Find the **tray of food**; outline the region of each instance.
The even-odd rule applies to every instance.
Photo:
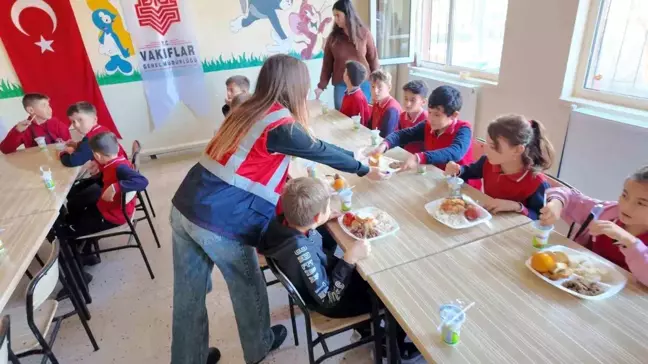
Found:
[[[454,229],[463,229],[475,226],[490,220],[492,216],[488,211],[479,205],[468,196],[463,195],[462,197],[453,197],[445,198],[433,201],[425,205],[425,209],[430,215],[443,224]]]
[[[526,265],[534,274],[555,287],[582,299],[589,300],[603,300],[616,294],[624,288],[628,279],[611,263],[593,254],[579,251],[563,246],[557,245],[548,247],[534,254],[526,261]]]
[[[374,207],[366,207],[346,213],[338,218],[338,222],[345,233],[356,239],[365,239],[370,242],[396,233],[400,228],[397,222],[390,215],[383,211]]]

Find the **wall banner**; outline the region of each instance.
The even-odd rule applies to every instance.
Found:
[[[210,111],[202,64],[196,41],[188,14],[185,9],[185,0],[120,0],[126,25],[135,45],[139,68],[143,81],[151,116],[155,127],[160,127],[168,120],[171,113],[180,100],[199,116],[206,117]]]

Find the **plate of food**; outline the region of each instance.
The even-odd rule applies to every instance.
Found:
[[[379,167],[382,171],[386,171],[391,173],[395,173],[401,169],[403,162],[397,160],[383,155],[380,153],[378,153],[364,158],[361,162],[366,163],[371,167]],[[364,149],[361,151],[361,155],[365,155],[363,153]]]
[[[390,215],[383,211],[374,207],[366,207],[348,212],[338,218],[338,222],[344,232],[355,239],[365,239],[369,242],[380,239],[393,234],[399,230],[399,225]]]
[[[544,249],[535,253],[526,261],[526,265],[534,274],[550,284],[581,299],[590,300],[603,300],[616,294],[624,288],[628,279],[611,263],[593,254],[579,251],[564,246],[556,245]]]
[[[453,229],[463,229],[475,226],[490,220],[492,216],[488,211],[479,205],[468,196],[463,195],[460,197],[449,197],[433,201],[425,205],[425,208],[430,215],[443,224]]]

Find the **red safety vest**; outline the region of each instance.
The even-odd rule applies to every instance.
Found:
[[[255,123],[242,140],[235,151],[216,161],[205,155],[200,161],[200,165],[225,182],[231,185],[260,197],[276,206],[287,177],[290,157],[282,154],[270,153],[267,148],[267,136],[269,131],[281,125],[294,122],[290,111],[279,104],[275,104],[268,111],[265,117]]]

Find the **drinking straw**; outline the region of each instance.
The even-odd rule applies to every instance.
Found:
[[[440,332],[442,327],[445,322],[452,322],[462,315],[463,314],[464,314],[471,308],[475,305],[475,302],[473,302],[471,303],[465,307],[458,313],[450,319],[446,320],[443,320],[439,326],[437,327],[437,331],[439,331]]]

